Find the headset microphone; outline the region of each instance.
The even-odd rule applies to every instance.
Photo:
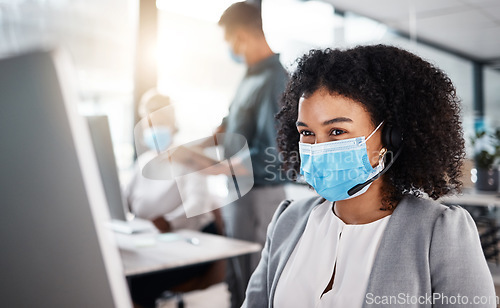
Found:
[[[351,196],[355,194],[371,183],[377,179],[387,171],[392,165],[399,156],[402,150],[402,147],[400,147],[392,158],[390,162],[383,168],[383,170],[378,173],[374,176],[363,183],[358,184],[350,189],[348,191],[348,195]]]

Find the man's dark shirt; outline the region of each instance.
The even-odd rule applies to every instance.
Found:
[[[235,97],[230,106],[228,116],[223,119],[223,125],[228,137],[233,133],[241,134],[247,139],[254,175],[254,182],[256,186],[264,186],[277,184],[285,182],[285,176],[279,172],[282,163],[278,156],[276,144],[277,124],[275,116],[279,109],[279,101],[284,90],[288,79],[288,74],[279,61],[279,55],[275,54],[249,67],[237,90]],[[240,145],[231,142],[231,138],[227,138],[224,142],[225,158],[232,157],[241,149]]]

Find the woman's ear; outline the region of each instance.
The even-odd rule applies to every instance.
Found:
[[[384,164],[385,162],[385,157],[387,153],[387,148],[384,147],[380,150],[379,155],[379,160],[378,164],[381,165],[379,164]]]

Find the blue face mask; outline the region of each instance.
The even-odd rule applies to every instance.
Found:
[[[149,127],[144,129],[143,136],[143,140],[146,146],[152,150],[160,152],[166,150],[170,145],[172,141],[172,134],[170,128],[165,126],[154,126],[153,128]]]
[[[239,55],[235,54],[235,53],[231,47],[229,47],[229,52],[231,59],[235,62],[239,64],[241,64],[245,63],[245,59],[243,55]]]
[[[370,163],[366,147],[366,141],[379,129],[383,122],[381,122],[365,141],[365,136],[349,139],[315,144],[299,143],[299,152],[301,161],[300,172],[304,177],[306,182],[312,186],[320,196],[330,201],[336,201],[348,199],[358,196],[367,191],[371,183],[356,193],[350,196],[347,192],[356,185],[363,183],[383,170],[384,166],[383,159],[381,158],[378,165],[374,169]]]

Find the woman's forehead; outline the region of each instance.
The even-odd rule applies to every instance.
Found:
[[[325,123],[337,118],[345,118],[350,119],[352,123],[366,123],[371,126],[372,122],[370,113],[365,108],[363,104],[345,96],[337,93],[320,89],[309,95],[303,96],[299,99],[298,114],[298,121],[315,123]]]

